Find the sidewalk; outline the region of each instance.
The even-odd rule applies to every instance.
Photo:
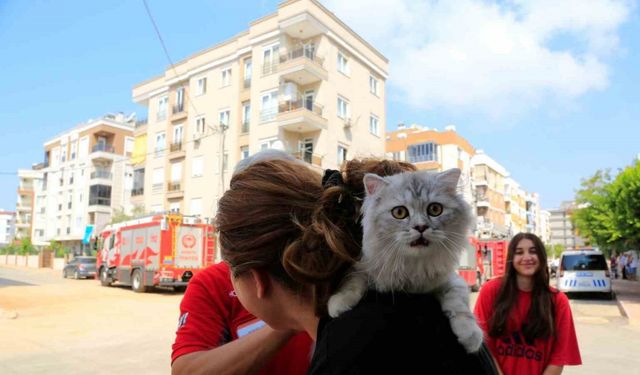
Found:
[[[640,281],[633,281],[617,279],[612,281],[612,287],[616,295],[617,302],[623,314],[627,316],[630,324],[640,325]]]

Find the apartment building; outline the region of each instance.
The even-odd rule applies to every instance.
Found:
[[[18,182],[16,206],[16,210],[15,235],[16,239],[31,238],[34,225],[35,188],[41,184],[43,174],[40,169],[43,165],[39,164],[32,169],[24,169],[18,170]]]
[[[507,231],[507,235],[511,236],[517,233],[526,231],[527,218],[526,213],[526,193],[519,183],[509,176],[504,179],[504,184],[505,190],[504,194],[505,208],[505,226]]]
[[[531,193],[527,192],[525,201],[526,203],[526,231],[536,234],[538,236],[542,239],[544,235],[541,224],[541,217],[539,197],[537,193],[533,192]]]
[[[559,208],[552,209],[548,210],[550,214],[549,221],[550,236],[549,241],[550,244],[559,244],[564,246],[568,250],[579,248],[585,246],[585,240],[577,235],[576,229],[571,220],[571,214],[575,207],[574,202],[562,202]]]
[[[147,130],[148,118],[143,118],[136,121],[135,128],[133,133],[134,137],[134,149],[131,158],[131,162],[133,173],[131,196],[131,204],[135,213],[146,212],[145,207],[144,191],[145,179],[145,165],[147,158],[147,145],[148,141],[147,134]]]
[[[16,213],[11,211],[7,211],[0,209],[0,248],[4,247],[12,243],[15,233],[15,221]]]
[[[505,201],[505,180],[509,174],[505,168],[481,150],[477,150],[471,159],[471,174],[473,191],[477,217],[477,235],[482,238],[503,238],[508,237],[509,233],[506,224]]]
[[[551,215],[549,211],[540,209],[539,212],[539,235],[542,240],[545,244],[549,244],[550,242],[551,231],[550,228],[550,215]]]
[[[130,160],[134,145],[133,131],[134,127],[134,115],[126,117],[122,114],[108,114],[99,119],[90,120],[44,143],[44,166],[41,186],[35,186],[35,221],[46,223],[42,229],[34,227],[33,242],[48,242],[53,240],[61,242],[75,253],[80,253],[83,249],[83,243],[92,231],[99,230],[110,222],[112,213],[116,211],[131,213],[130,201],[132,182],[132,171]]]
[[[413,163],[420,170],[442,171],[453,168],[461,168],[460,188],[466,200],[474,204],[471,183],[471,158],[475,152],[473,146],[464,138],[457,133],[455,126],[451,125],[440,131],[415,124],[408,126],[399,123],[397,130],[386,134],[386,157],[395,160],[399,160]]]
[[[153,212],[171,210],[191,215],[214,216],[217,201],[228,184],[234,167],[238,161],[262,149],[273,148],[288,152],[318,169],[337,168],[347,158],[384,155],[385,97],[388,60],[316,0],[291,0],[280,4],[276,12],[250,23],[249,29],[228,40],[195,54],[176,64],[160,75],[134,86],[132,93],[134,101],[148,108],[148,121],[146,125],[147,153],[144,168],[137,176],[144,179],[143,195],[145,210]]]

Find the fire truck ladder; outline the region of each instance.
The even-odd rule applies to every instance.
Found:
[[[205,263],[207,266],[215,263],[216,250],[215,245],[215,234],[213,228],[209,226],[205,226],[205,239],[206,243],[205,252]]]
[[[174,266],[176,266],[176,254],[177,240],[179,228],[182,221],[182,216],[178,214],[168,214],[167,219],[171,233],[171,248],[172,258]]]

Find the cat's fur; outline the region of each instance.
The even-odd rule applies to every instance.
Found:
[[[366,195],[363,204],[363,251],[361,259],[347,277],[336,294],[331,296],[328,305],[330,315],[335,317],[355,306],[369,287],[381,292],[435,293],[441,303],[442,309],[450,319],[451,326],[459,341],[468,352],[475,352],[480,348],[483,338],[483,333],[469,308],[469,292],[467,284],[456,272],[462,251],[469,245],[468,238],[473,219],[470,207],[457,192],[457,186],[460,175],[460,169],[452,169],[439,173],[421,171],[404,173],[385,177],[369,174],[364,177]],[[402,206],[408,210],[399,213],[408,213],[407,217],[399,219],[392,214],[393,209]],[[437,204],[441,204],[442,212],[438,215],[428,215],[428,208],[433,203],[431,214],[438,212]]]

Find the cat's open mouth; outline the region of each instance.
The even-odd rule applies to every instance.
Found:
[[[423,237],[419,237],[419,238],[415,240],[410,243],[410,246],[414,247],[415,246],[427,246],[429,245],[429,241]]]

